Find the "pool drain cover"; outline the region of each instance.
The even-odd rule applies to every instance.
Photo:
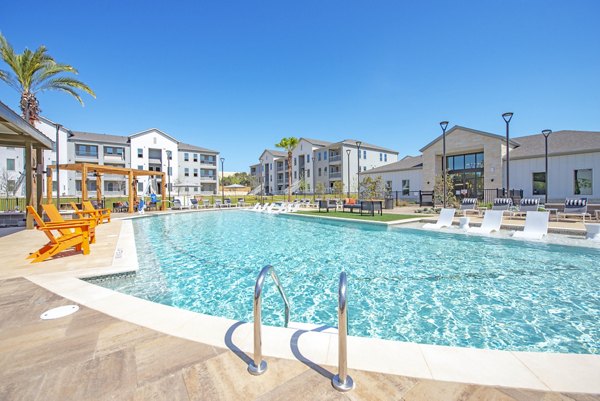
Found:
[[[40,319],[47,320],[56,319],[67,316],[74,313],[79,310],[79,306],[75,305],[67,305],[51,309],[41,314]]]

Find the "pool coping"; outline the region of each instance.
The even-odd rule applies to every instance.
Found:
[[[370,338],[348,336],[348,363],[350,368],[426,379],[550,391],[584,393],[600,393],[600,355],[548,353],[494,350],[412,343]],[[156,303],[104,288],[81,280],[85,278],[137,271],[139,267],[131,218],[123,219],[115,253],[111,266],[74,272],[39,274],[25,278],[63,297],[111,316],[170,335],[219,347],[235,349],[252,355],[253,349],[252,324],[215,316],[206,315]],[[293,360],[301,357],[320,365],[337,365],[337,335],[323,328],[307,330],[305,325],[295,329],[263,325],[263,355]],[[354,222],[364,222],[347,219]]]

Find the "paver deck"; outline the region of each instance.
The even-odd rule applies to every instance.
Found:
[[[269,370],[259,378],[246,373],[247,360],[252,356],[167,335],[117,319],[83,306],[76,314],[55,320],[40,320],[39,315],[46,310],[71,302],[34,284],[22,277],[0,281],[0,399],[42,401],[93,400],[97,401],[110,400],[310,400],[506,400],[600,400],[600,396],[543,392],[443,382],[354,370],[349,372],[358,385],[350,393],[339,393],[332,388],[330,380],[335,368],[328,366],[312,366],[311,362],[268,358]]]

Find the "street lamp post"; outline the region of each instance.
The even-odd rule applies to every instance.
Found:
[[[506,184],[508,193],[508,197],[511,197],[510,190],[510,159],[509,152],[510,154],[509,133],[509,124],[513,116],[513,112],[507,112],[502,114],[503,119],[506,123],[506,148],[507,146],[506,153]]]
[[[443,207],[446,208],[447,200],[447,173],[446,168],[447,170],[446,155],[446,130],[448,125],[448,121],[443,121],[439,123],[443,131],[442,137],[443,141],[442,169],[443,173]]]
[[[170,161],[172,156],[172,152],[171,150],[167,150],[166,152],[167,156],[167,176],[168,184],[167,182],[168,196],[168,201],[171,202],[171,185],[170,180],[171,172]]]
[[[221,163],[221,181],[222,203],[224,203],[224,182],[223,184],[224,174],[223,166],[224,164],[225,158],[221,157],[220,159]]]
[[[548,138],[549,136],[552,132],[552,130],[546,129],[541,132],[542,133],[545,139],[545,204],[549,203],[548,202],[548,190],[549,192],[548,179]]]
[[[358,165],[357,182],[357,199],[360,199],[360,147],[362,143],[361,141],[356,141],[357,151],[357,161]]]
[[[60,209],[60,168],[59,149],[60,145],[59,144],[59,133],[61,126],[60,124],[56,124],[56,172],[57,194],[57,208]]]
[[[346,151],[347,155],[348,165],[348,191],[347,189],[348,198],[350,198],[350,184],[351,180],[350,165],[350,159],[351,149],[347,149]]]

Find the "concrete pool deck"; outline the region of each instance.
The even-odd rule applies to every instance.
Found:
[[[422,383],[412,399],[445,399],[470,399],[452,395],[455,388],[477,388],[477,391],[499,391],[497,399],[543,399],[550,392],[600,394],[600,355],[588,355],[514,352],[436,346],[354,337],[350,337],[348,342],[349,362],[351,373],[357,383],[357,389],[343,396],[331,388],[327,378],[317,374],[321,382],[318,386],[306,385],[326,391],[327,397],[296,393],[295,397],[346,399],[378,399],[359,396],[360,392],[368,389],[376,395],[379,383],[397,390],[380,399],[399,398],[404,392],[394,384],[397,380]],[[98,243],[93,245],[91,256],[73,255],[33,265],[24,260],[25,255],[45,242],[43,234],[33,231],[23,231],[0,238],[0,258],[5,262],[0,268],[0,279],[26,277],[24,288],[33,283],[55,294],[122,322],[140,326],[171,336],[218,349],[228,354],[249,356],[252,352],[252,332],[250,324],[217,317],[212,317],[149,302],[87,283],[77,278],[136,270],[137,266],[131,221],[115,219],[112,223],[98,227]],[[277,366],[298,366],[313,373],[323,369],[334,373],[337,360],[337,336],[331,333],[265,326],[263,330],[263,353],[271,358],[269,370],[264,376],[271,374],[271,379],[285,381],[275,373]],[[231,375],[232,382],[241,375],[245,385],[251,385],[253,377],[245,377],[245,364],[240,357],[234,357],[237,373]],[[27,346],[29,336],[25,335],[21,341],[11,335],[12,350]],[[529,390],[507,392],[503,389],[482,386],[500,386]],[[564,399],[579,399],[575,396],[563,394]],[[35,306],[46,310],[48,305],[29,304]],[[0,340],[0,350],[7,339],[3,336]],[[378,379],[358,380],[370,375]],[[0,292],[5,284],[13,280],[0,282]],[[448,397],[438,396],[448,390]]]

